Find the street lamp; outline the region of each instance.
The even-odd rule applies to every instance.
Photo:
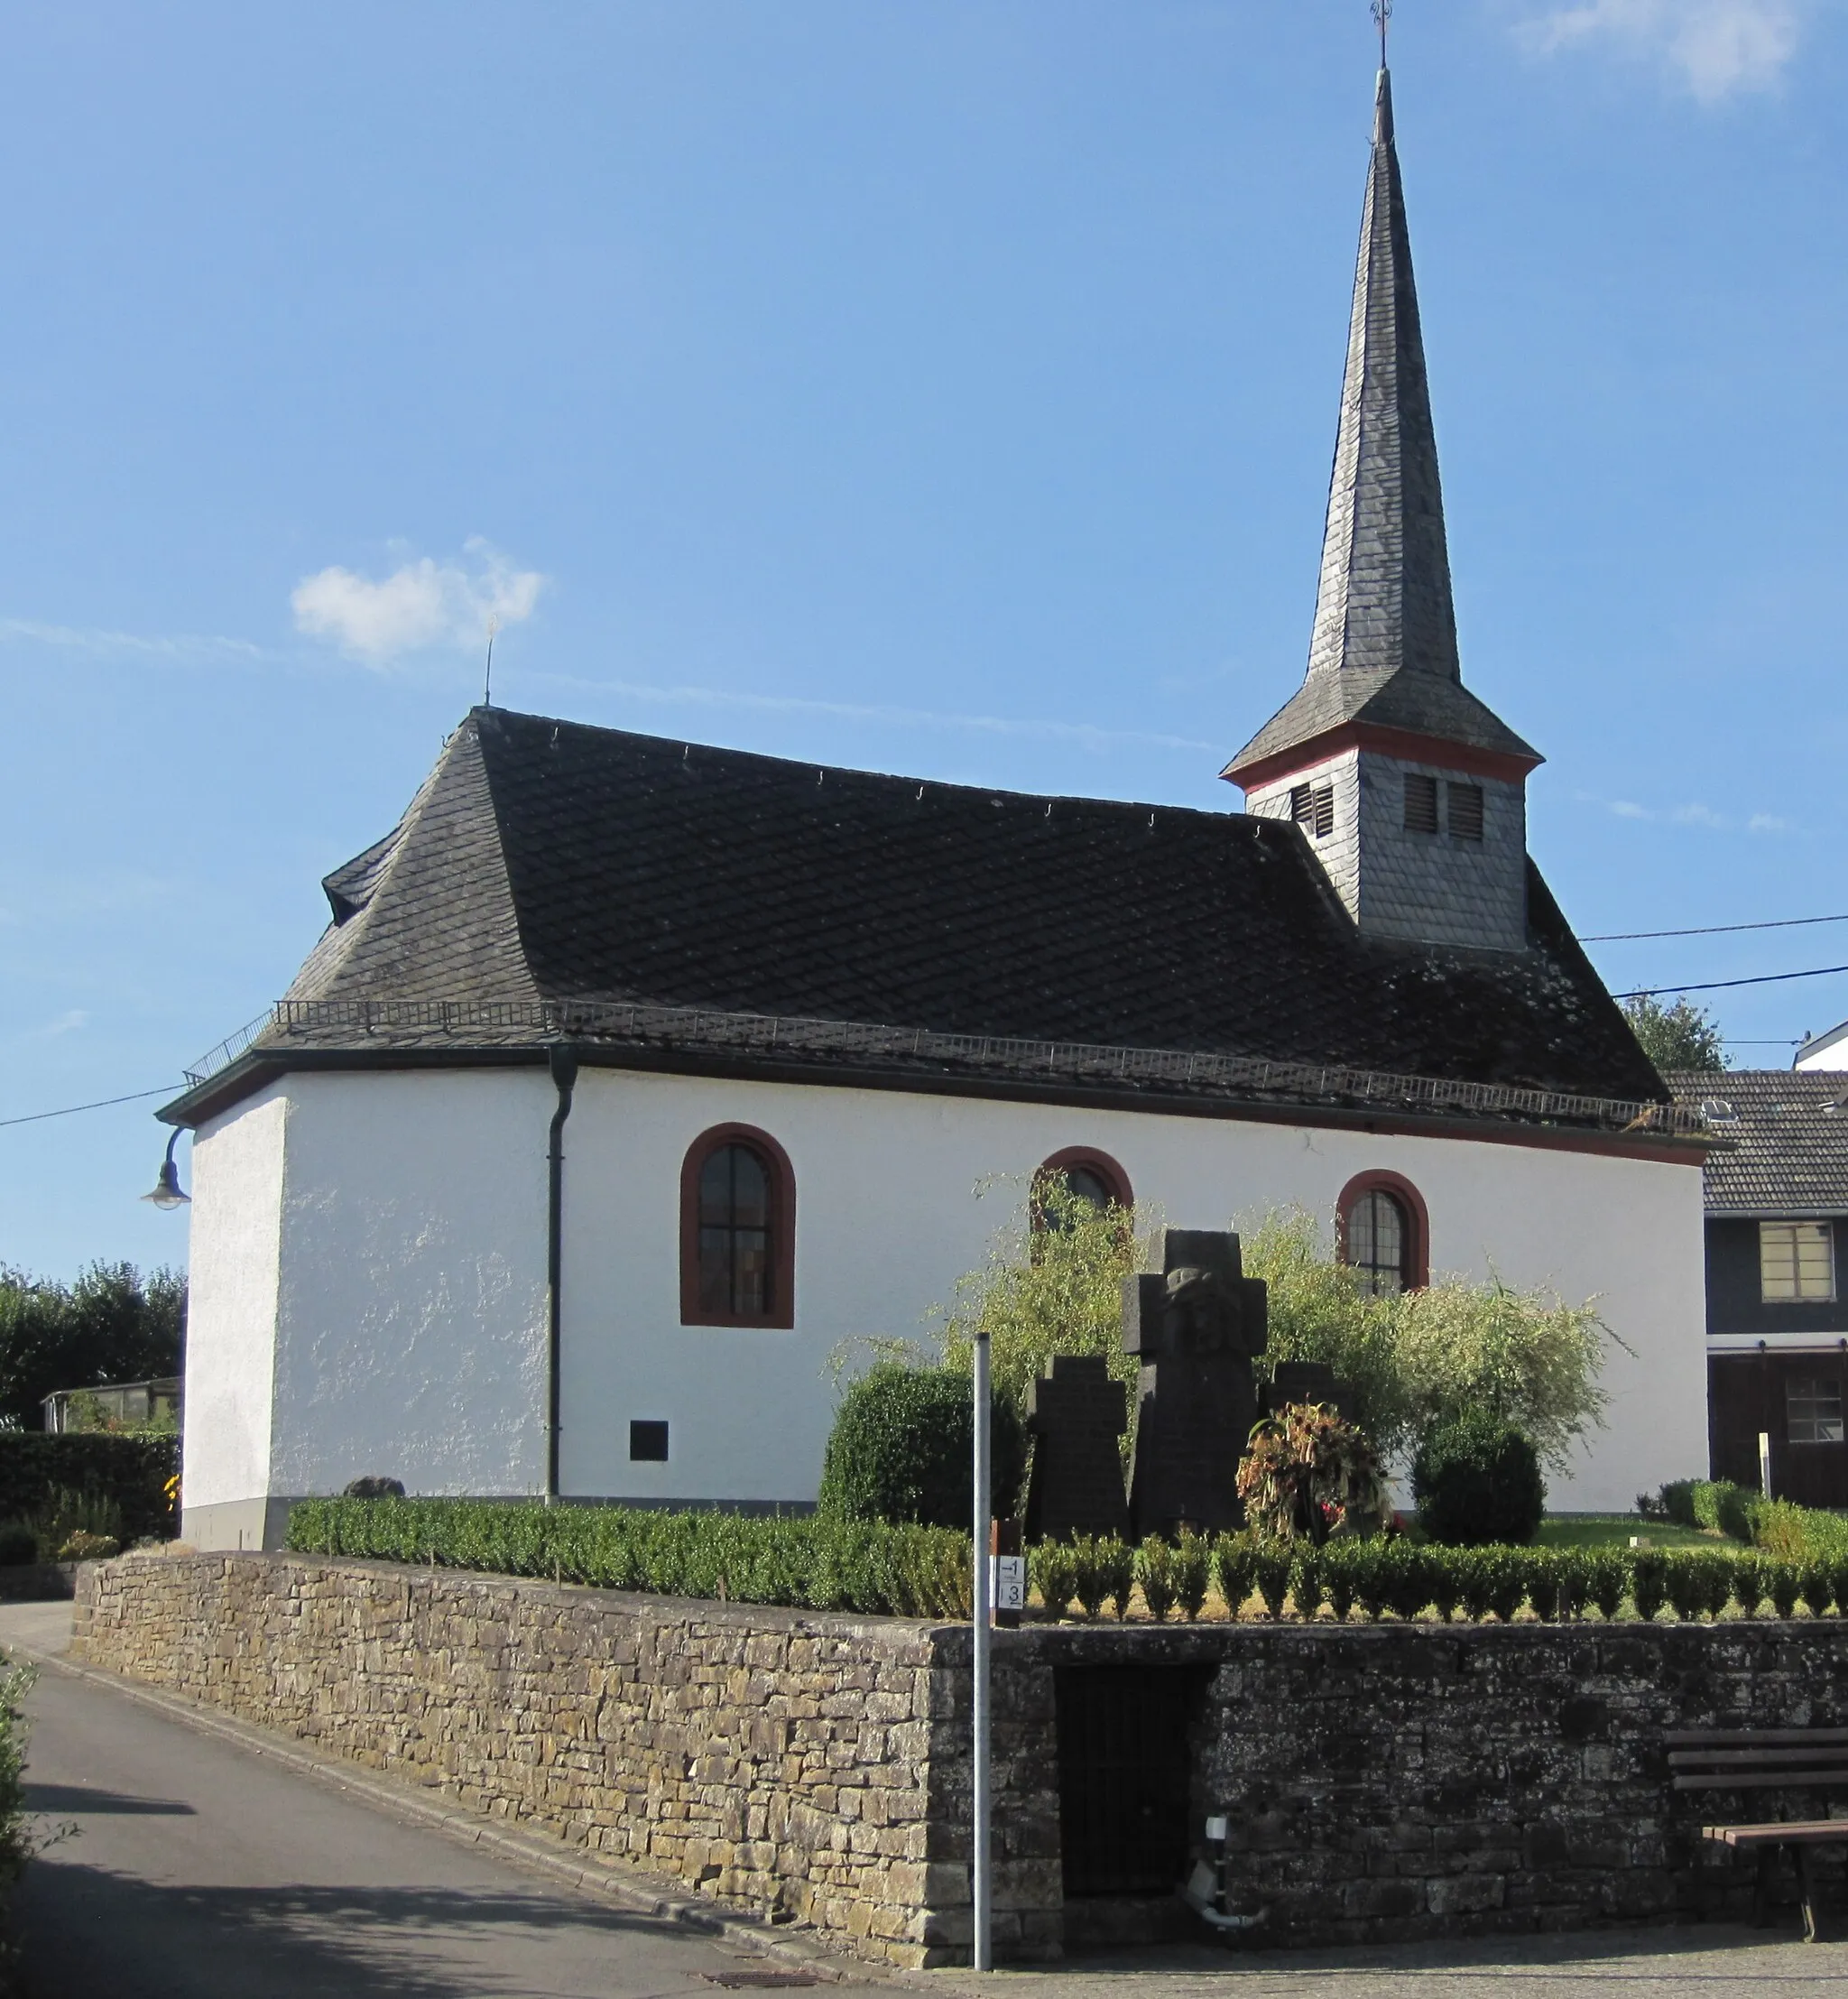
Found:
[[[176,1125],[170,1139],[155,1186],[150,1192],[140,1198],[163,1210],[171,1210],[189,1203],[190,1197],[179,1186],[174,1153],[182,1129]]]

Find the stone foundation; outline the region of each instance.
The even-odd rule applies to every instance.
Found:
[[[910,1967],[966,1960],[969,1933],[968,1628],[677,1601],[370,1562],[273,1554],[193,1554],[85,1565],[79,1578],[75,1653],[97,1666],[162,1685],[611,1858],[632,1861],[772,1919],[806,1920],[867,1954]],[[1675,1793],[1661,1736],[1677,1726],[1848,1726],[1848,1624],[1760,1621],[1714,1624],[1031,1626],[995,1634],[996,1953],[1015,1958],[1056,1957],[1067,1943],[1172,1930],[1171,1902],[1065,1899],[1056,1699],[1062,1669],[1118,1665],[1180,1672],[1188,1689],[1187,1836],[1197,1841],[1207,1812],[1231,1818],[1230,1878],[1237,1907],[1267,1910],[1269,1942],[1372,1942],[1742,1912],[1750,1903],[1749,1869],[1699,1841],[1705,1820],[1825,1816],[1830,1795]]]

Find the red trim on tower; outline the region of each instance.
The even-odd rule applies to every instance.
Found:
[[[1487,750],[1381,725],[1351,722],[1325,732],[1304,742],[1243,765],[1231,764],[1220,774],[1248,792],[1351,749],[1372,751],[1443,770],[1518,782],[1545,759],[1537,756]]]

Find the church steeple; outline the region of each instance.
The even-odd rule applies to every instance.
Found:
[[[1396,935],[1520,949],[1524,942],[1524,893],[1517,891],[1494,919],[1472,893],[1473,910],[1449,907],[1460,870],[1441,860],[1428,883],[1410,847],[1411,878],[1395,864],[1391,891],[1360,844],[1370,818],[1383,828],[1436,841],[1437,852],[1484,844],[1478,810],[1499,794],[1503,833],[1516,837],[1524,859],[1523,779],[1541,757],[1462,685],[1437,454],[1393,116],[1390,72],[1380,69],[1343,391],[1307,671],[1302,688],[1235,757],[1224,774],[1247,790],[1250,811],[1299,818],[1316,841],[1335,887],[1361,927]],[[1326,797],[1306,807],[1303,792],[1321,790]],[[1447,787],[1457,791],[1455,812],[1447,811]]]

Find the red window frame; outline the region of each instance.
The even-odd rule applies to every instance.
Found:
[[[1341,1190],[1336,1208],[1336,1252],[1339,1262],[1348,1263],[1347,1230],[1349,1211],[1359,1198],[1371,1192],[1384,1192],[1396,1198],[1405,1219],[1406,1234],[1403,1260],[1404,1287],[1407,1291],[1427,1288],[1429,1282],[1429,1218],[1425,1200],[1415,1184],[1402,1175],[1390,1171],[1370,1171],[1353,1177]]]
[[[685,1152],[680,1180],[680,1323],[685,1326],[792,1329],[794,1325],[796,1183],[790,1159],[779,1142],[760,1128],[741,1124],[723,1124],[703,1132]],[[759,1316],[713,1311],[702,1305],[699,1261],[700,1178],[706,1162],[716,1151],[732,1144],[744,1145],[758,1154],[765,1169],[768,1194],[768,1243],[770,1263],[770,1310]]]
[[[1084,1169],[1095,1174],[1104,1182],[1116,1206],[1126,1210],[1133,1208],[1133,1190],[1126,1171],[1113,1156],[1096,1148],[1081,1146],[1061,1149],[1043,1161],[1033,1175],[1032,1227],[1036,1234],[1047,1226],[1040,1201],[1040,1189],[1054,1178],[1074,1169]]]

